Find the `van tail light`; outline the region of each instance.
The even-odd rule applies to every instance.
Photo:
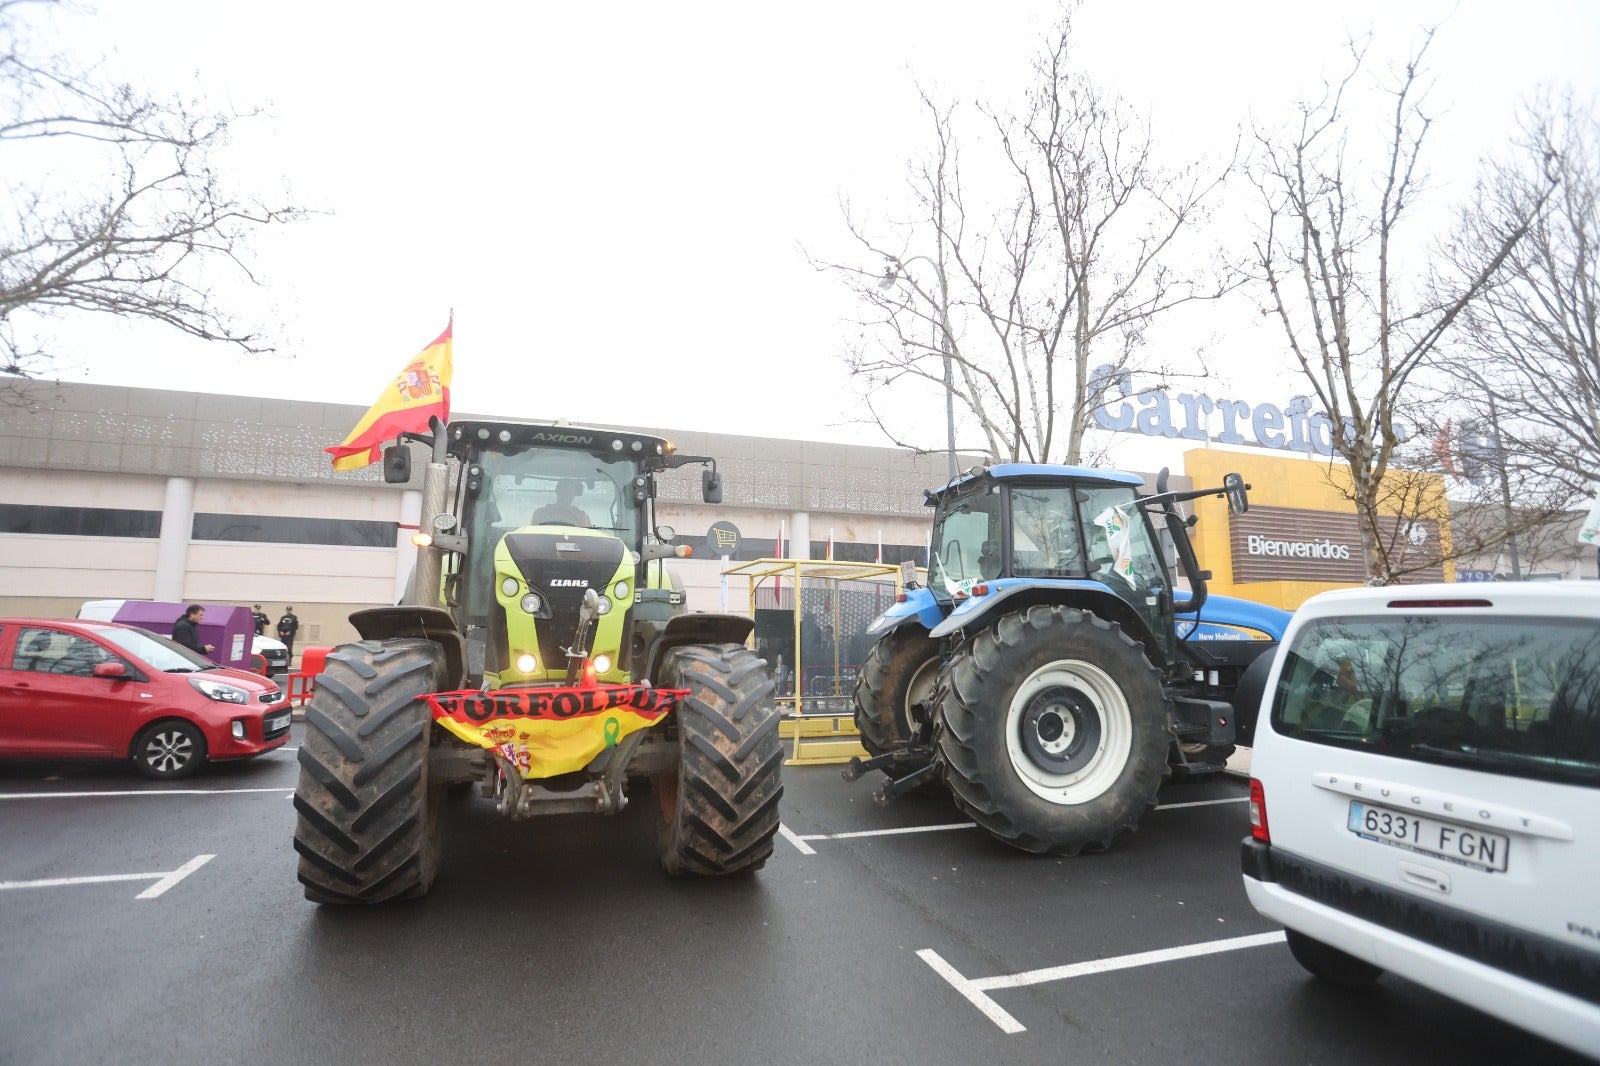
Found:
[[[1250,782],[1249,803],[1249,814],[1252,838],[1270,844],[1270,834],[1263,786],[1258,779],[1252,778]]]

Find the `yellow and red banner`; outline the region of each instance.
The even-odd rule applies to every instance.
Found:
[[[426,698],[434,720],[463,741],[489,750],[517,768],[524,780],[541,779],[584,769],[601,751],[615,746],[623,737],[656,724],[689,691],[630,685],[555,686],[527,689],[469,690],[430,694]]]
[[[433,415],[448,422],[453,351],[453,317],[445,331],[406,366],[369,410],[342,444],[324,448],[333,458],[333,469],[343,471],[358,469],[380,460],[384,444],[407,432],[425,432]]]

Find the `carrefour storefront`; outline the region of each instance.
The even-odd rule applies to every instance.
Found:
[[[1224,501],[1210,497],[1194,502],[1199,520],[1192,534],[1200,566],[1212,572],[1211,591],[1293,610],[1316,592],[1364,584],[1365,574],[1357,516],[1348,495],[1349,472],[1339,461],[1298,459],[1283,455],[1197,449],[1185,453],[1184,470],[1196,486],[1221,484],[1224,473],[1237,470],[1251,487],[1249,512],[1231,516]],[[1391,508],[1385,518],[1385,532],[1397,550],[1419,560],[1439,560],[1450,537],[1446,513],[1403,513]],[[1405,577],[1406,582],[1454,581],[1453,566],[1436,562]],[[1443,500],[1442,486],[1420,493],[1423,498]],[[1420,474],[1406,473],[1407,484],[1414,487]],[[1415,500],[1418,492],[1389,494]]]

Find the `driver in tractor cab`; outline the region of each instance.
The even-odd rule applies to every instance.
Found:
[[[562,479],[556,483],[556,503],[543,505],[532,514],[530,521],[531,525],[557,524],[584,527],[591,527],[592,523],[587,513],[574,503],[580,492],[579,482],[572,479]]]

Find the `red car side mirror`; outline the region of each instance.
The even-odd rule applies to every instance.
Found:
[[[103,662],[94,665],[92,669],[92,675],[97,678],[120,679],[125,679],[128,675],[126,668],[122,662]]]

